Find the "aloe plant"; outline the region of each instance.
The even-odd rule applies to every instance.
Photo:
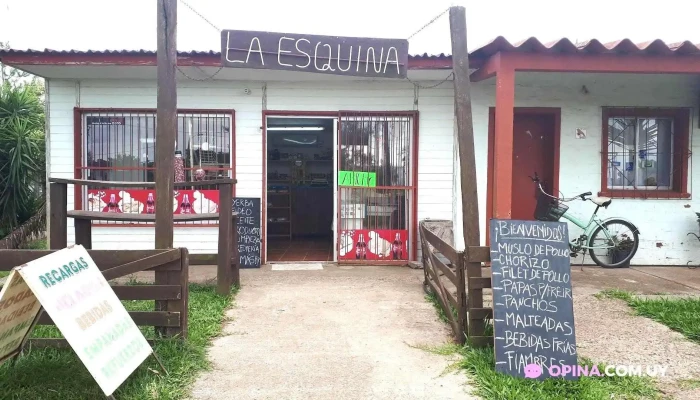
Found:
[[[44,111],[40,90],[35,84],[30,84],[13,87],[7,84],[0,87],[0,235],[4,236],[29,219],[41,209],[45,201],[45,156]]]

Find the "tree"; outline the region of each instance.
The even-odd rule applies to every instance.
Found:
[[[0,234],[7,234],[41,210],[45,202],[45,160],[44,109],[39,86],[31,83],[12,86],[6,82],[0,89]]]
[[[19,84],[31,76],[32,76],[31,80],[34,81],[37,79],[28,73],[4,64],[0,62],[0,86],[4,86],[7,84],[14,86]],[[0,50],[9,50],[10,48],[9,42],[4,42],[0,41]]]

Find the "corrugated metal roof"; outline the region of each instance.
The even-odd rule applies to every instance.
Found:
[[[46,49],[42,50],[28,49],[25,50],[13,49],[7,50],[0,50],[0,54],[31,55],[39,55],[43,54],[58,55],[111,55],[134,56],[155,56],[157,51],[140,49],[141,50],[89,50],[85,51],[79,50],[58,50]],[[178,56],[184,57],[207,56],[221,57],[221,53],[217,51],[211,51],[178,51]],[[450,56],[443,53],[437,54],[432,54],[422,53],[424,54],[408,55],[412,59],[449,59]]]
[[[628,39],[624,39],[605,43],[595,39],[575,43],[566,38],[544,43],[534,37],[513,43],[509,42],[506,38],[499,36],[488,43],[470,52],[470,57],[477,62],[482,61],[499,52],[510,52],[552,54],[610,54],[621,55],[696,56],[700,56],[700,43],[696,44],[686,41],[668,44],[659,39],[639,43],[635,43]],[[152,50],[54,50],[50,49],[38,50],[31,49],[23,50],[11,49],[9,50],[0,50],[0,55],[17,55],[38,56],[45,55],[106,56],[155,56],[156,52]],[[451,55],[442,53],[438,54],[410,54],[409,59],[416,61],[447,61],[451,60]],[[177,56],[190,58],[205,57],[218,58],[222,54],[217,51],[179,51]]]
[[[498,52],[511,52],[557,54],[605,54],[628,55],[659,55],[663,56],[686,55],[700,55],[700,44],[694,44],[689,41],[667,44],[660,39],[639,43],[635,43],[628,39],[624,39],[611,42],[603,43],[595,39],[575,43],[566,38],[544,43],[533,37],[512,44],[505,37],[500,36],[485,45],[471,52],[471,56],[477,58],[487,58]]]

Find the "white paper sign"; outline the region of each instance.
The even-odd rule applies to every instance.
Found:
[[[41,307],[41,304],[16,270],[12,270],[0,292],[0,364],[18,351]]]
[[[63,335],[106,395],[110,396],[152,352],[151,347],[83,246],[77,245],[49,254],[16,269],[19,272]]]

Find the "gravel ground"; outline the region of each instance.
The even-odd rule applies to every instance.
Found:
[[[577,342],[580,355],[598,362],[615,365],[667,365],[668,369],[665,377],[657,379],[658,387],[674,399],[683,400],[700,399],[700,388],[687,389],[680,382],[689,379],[700,379],[700,346],[689,341],[680,334],[661,324],[647,318],[633,315],[633,311],[622,300],[608,299],[597,299],[594,295],[599,289],[574,285],[574,308]]]
[[[433,306],[426,301],[422,289],[422,271],[393,267],[327,267],[322,271],[243,271],[242,289],[237,296],[234,307],[226,314],[234,320],[226,324],[223,336],[215,340],[209,354],[214,369],[201,375],[192,390],[192,398],[197,400],[222,399],[321,399],[325,400],[360,399],[471,399],[466,375],[462,373],[445,373],[450,359],[411,346],[439,345],[449,342],[450,331],[437,317]]]

